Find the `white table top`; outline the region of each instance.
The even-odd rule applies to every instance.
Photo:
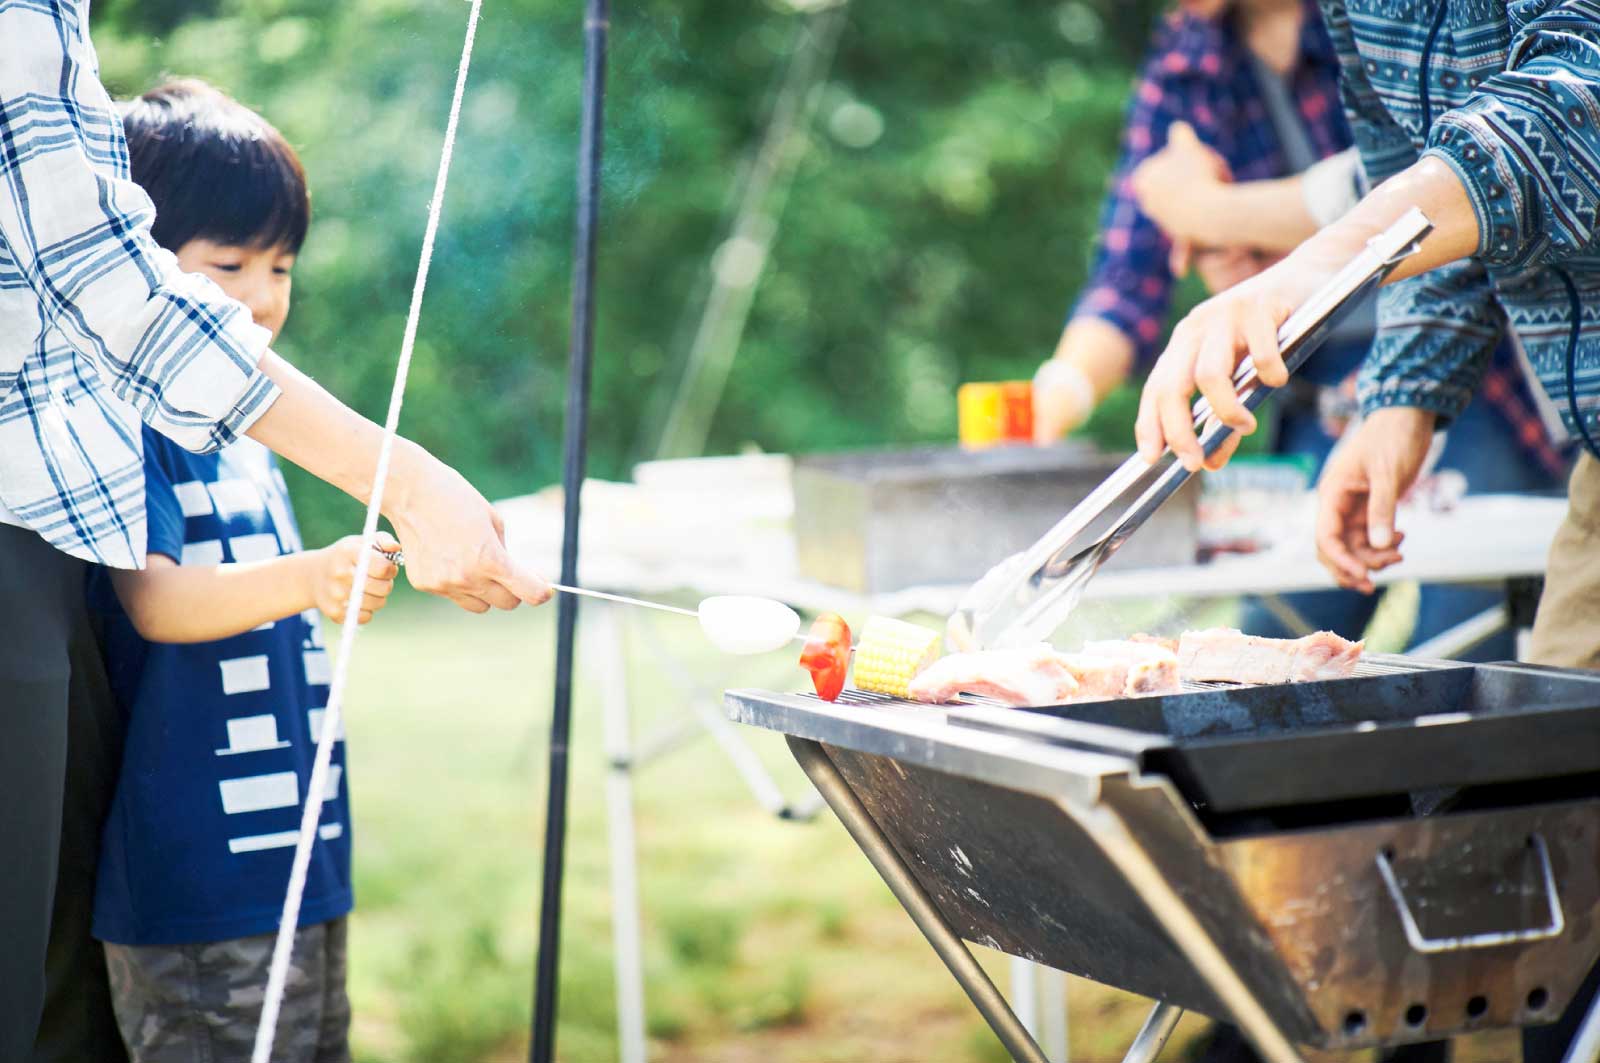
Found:
[[[739,593],[777,598],[801,610],[898,615],[921,612],[943,615],[952,612],[969,583],[911,588],[886,594],[863,595],[802,577],[798,570],[795,545],[779,495],[771,490],[748,490],[731,495],[591,482],[584,491],[584,539],[580,547],[580,582],[586,586],[645,597],[683,592],[698,596]],[[1505,495],[1468,496],[1446,514],[1403,509],[1397,522],[1406,535],[1403,563],[1374,576],[1376,582],[1487,582],[1544,573],[1548,547],[1566,511],[1565,498]],[[1153,569],[1107,569],[1090,582],[1084,599],[1214,598],[1332,588],[1334,583],[1317,561],[1310,541],[1309,504],[1285,517],[1292,526],[1282,547],[1258,554],[1225,556],[1210,562]],[[558,567],[561,520],[559,492],[545,492],[497,502],[506,519],[508,547],[521,559],[553,577]]]

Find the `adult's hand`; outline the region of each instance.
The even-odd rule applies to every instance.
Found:
[[[1033,381],[1034,430],[1036,443],[1046,446],[1085,424],[1102,397],[1112,391],[1127,377],[1134,360],[1134,344],[1118,327],[1091,314],[1082,314],[1074,318],[1063,332],[1052,358],[1042,364]]]
[[[1394,530],[1397,503],[1415,482],[1431,445],[1436,419],[1433,413],[1415,408],[1393,407],[1372,412],[1338,447],[1325,468],[1318,486],[1318,510],[1315,537],[1319,559],[1341,586],[1370,594],[1375,588],[1370,574],[1400,561],[1403,536]]]
[[[492,507],[462,476],[418,446],[402,438],[396,441],[383,507],[406,554],[408,579],[419,589],[442,596],[471,611],[481,613],[492,607],[509,609],[521,602],[538,605],[550,598],[550,587],[541,577],[517,564],[504,549],[502,521]],[[291,365],[269,351],[263,355],[260,369],[281,387],[281,395],[248,431],[254,439],[363,502],[370,500],[383,429],[348,408]]]
[[[399,440],[384,509],[405,552],[407,579],[420,590],[446,597],[467,610],[481,614],[490,608],[513,609],[520,603],[539,605],[551,598],[551,588],[542,577],[516,563],[504,546],[504,525],[496,510],[458,473],[410,441]]]
[[[1220,468],[1236,448],[1240,437],[1256,430],[1256,419],[1240,402],[1231,379],[1242,355],[1249,355],[1261,380],[1270,387],[1282,386],[1289,377],[1276,340],[1278,329],[1300,303],[1335,274],[1349,255],[1328,252],[1311,242],[1277,264],[1196,306],[1176,327],[1145,385],[1134,430],[1140,455],[1153,464],[1169,445],[1188,469]],[[1216,418],[1236,431],[1234,439],[1208,461],[1193,430],[1191,401],[1197,388],[1210,403]]]
[[[1248,248],[1209,249],[1189,252],[1193,269],[1211,294],[1219,294],[1257,275],[1273,261],[1265,258]]]
[[[1254,429],[1255,420],[1237,400],[1230,377],[1241,354],[1249,354],[1263,383],[1279,387],[1288,380],[1276,339],[1277,329],[1293,310],[1361,250],[1362,246],[1413,207],[1420,207],[1434,225],[1418,251],[1402,261],[1387,278],[1391,283],[1471,254],[1477,243],[1477,221],[1467,192],[1445,162],[1428,156],[1376,188],[1352,211],[1294,250],[1288,257],[1249,280],[1199,305],[1179,324],[1147,382],[1135,427],[1140,454],[1153,464],[1169,444],[1188,468],[1219,467],[1231,451],[1226,449],[1207,464],[1191,426],[1190,400],[1197,387],[1210,402],[1219,419],[1245,434]]]
[[[1142,161],[1130,174],[1130,185],[1142,211],[1175,241],[1185,241],[1204,246],[1219,246],[1231,242],[1218,229],[1218,198],[1222,187],[1233,179],[1225,158],[1203,143],[1187,123],[1179,121],[1169,127],[1165,146]]]

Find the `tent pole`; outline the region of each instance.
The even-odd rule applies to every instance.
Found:
[[[577,168],[577,200],[569,358],[563,453],[564,519],[561,582],[577,586],[581,490],[585,475],[589,397],[591,384],[594,323],[594,286],[608,17],[608,0],[586,0],[584,23],[585,48],[581,127]],[[561,594],[558,604],[558,631],[538,947],[529,1058],[534,1063],[553,1063],[557,1010],[561,911],[568,791],[568,750],[578,598]]]

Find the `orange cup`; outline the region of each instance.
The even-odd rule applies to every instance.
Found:
[[[962,385],[958,390],[958,433],[961,446],[970,449],[979,449],[1011,443],[1029,443],[1033,437],[1032,383],[1027,381],[1007,382],[975,382]]]

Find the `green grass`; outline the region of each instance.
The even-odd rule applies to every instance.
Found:
[[[524,1059],[532,975],[553,659],[553,609],[475,617],[442,603],[406,594],[361,635],[352,669],[348,721],[357,889],[350,968],[356,1054],[361,1063],[471,1063]],[[646,995],[652,1059],[698,1063],[986,1062],[1004,1059],[995,1040],[837,823],[827,816],[808,824],[782,822],[761,811],[713,743],[701,740],[644,769],[637,777],[636,808],[645,932]],[[582,653],[575,705],[558,1048],[562,1060],[601,1063],[615,1058],[602,719]],[[628,675],[646,730],[684,711],[685,696],[663,677],[645,638],[683,655],[710,697],[735,684],[796,688],[805,680],[786,655],[733,661],[705,650],[692,623],[648,620],[632,639]],[[1144,1013],[1143,1001],[1076,980],[1070,992],[1075,1063],[1119,1059]],[[775,735],[748,734],[791,795],[804,793],[804,782]],[[978,949],[1003,987],[1004,958]],[[1098,609],[1085,624],[1130,623]],[[1180,1041],[1203,1028],[1192,1018],[1180,1030]],[[1213,609],[1189,620],[1227,619]]]

